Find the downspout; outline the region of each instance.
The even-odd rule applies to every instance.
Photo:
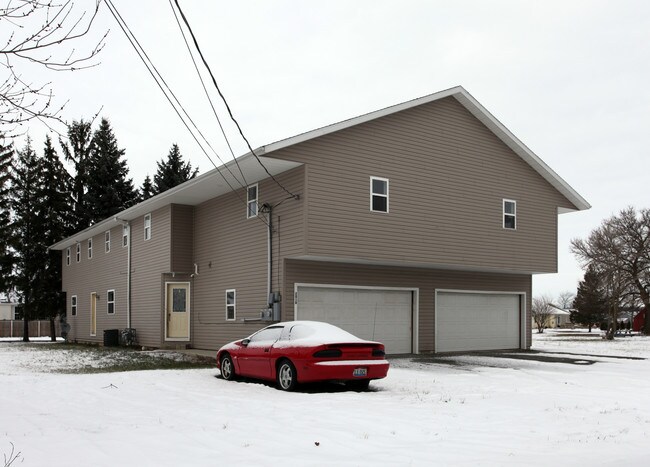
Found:
[[[127,329],[131,328],[131,264],[131,225],[130,221],[127,222],[128,230],[127,234],[128,236],[127,243],[128,241],[127,250],[127,298],[126,302],[127,322]]]
[[[270,298],[272,290],[272,263],[273,259],[272,252],[272,230],[273,232],[272,213],[273,208],[271,205],[267,205],[269,214],[268,219],[269,219],[268,224],[268,268],[267,272],[268,276],[267,299],[271,306],[271,298]]]

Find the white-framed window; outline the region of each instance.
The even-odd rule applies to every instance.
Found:
[[[230,321],[234,321],[236,318],[236,289],[230,289],[226,291],[226,320]]]
[[[92,238],[89,238],[87,242],[87,253],[88,259],[92,259],[93,253],[93,247]]]
[[[71,316],[76,316],[77,314],[77,297],[76,295],[72,295],[70,304]]]
[[[123,224],[122,241],[122,245],[123,247],[127,247],[128,246],[129,230],[129,225],[127,224]]]
[[[380,212],[389,213],[389,180],[385,178],[376,177],[370,176],[370,210],[373,212]]]
[[[106,231],[105,234],[105,251],[106,253],[110,252],[111,244],[111,240],[110,231]]]
[[[258,213],[258,184],[254,184],[247,187],[247,218],[257,217]]]
[[[150,213],[144,216],[144,240],[150,240],[152,235],[152,217]]]
[[[81,258],[81,245],[82,244],[78,243],[76,245],[76,262],[79,263]]]
[[[503,228],[506,229],[516,230],[516,201],[507,199],[503,199]]]
[[[68,267],[71,263],[71,250],[69,246],[66,251],[66,264]]]
[[[107,314],[114,314],[115,312],[115,290],[108,290],[107,293]]]

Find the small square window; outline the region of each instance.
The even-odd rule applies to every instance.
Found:
[[[389,213],[389,180],[387,179],[376,177],[370,177],[370,210],[373,212],[382,212]]]
[[[236,319],[236,292],[235,288],[230,290],[226,290],[226,320],[232,321]]]
[[[113,290],[108,290],[107,293],[107,313],[110,314],[114,314],[115,312],[115,291]]]
[[[79,263],[81,258],[81,245],[82,244],[78,243],[76,245],[76,262]]]
[[[87,244],[87,248],[88,248],[87,252],[88,256],[88,259],[92,259],[93,252],[92,247],[92,238],[89,238]]]
[[[69,246],[66,251],[66,264],[68,267],[71,263],[71,250]]]
[[[128,246],[129,232],[129,225],[127,224],[123,224],[122,247],[126,247]]]
[[[151,214],[146,214],[144,217],[144,239],[145,241],[151,239]]]
[[[257,184],[247,187],[247,218],[257,217],[258,211],[258,185]]]
[[[72,296],[71,297],[71,316],[76,316],[77,314],[77,297],[78,296],[74,295]]]
[[[111,245],[110,244],[111,239],[110,238],[110,231],[106,231],[105,234],[105,251],[106,253],[110,252]]]
[[[516,201],[503,199],[503,228],[506,229],[516,230]]]

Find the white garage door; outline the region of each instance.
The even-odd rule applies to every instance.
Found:
[[[521,327],[520,310],[520,295],[514,294],[497,294],[438,292],[436,304],[436,352],[445,352],[483,350],[516,349],[520,348],[520,331]]]
[[[366,289],[299,286],[297,298],[297,319],[321,321],[335,325],[363,339],[379,341],[385,344],[386,354],[412,353],[412,291]]]

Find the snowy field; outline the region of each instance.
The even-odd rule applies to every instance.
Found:
[[[388,379],[371,383],[372,392],[359,393],[340,390],[337,386],[312,387],[297,393],[284,393],[267,384],[250,382],[226,382],[217,377],[217,369],[161,370],[90,374],[61,374],[52,370],[89,364],[73,352],[47,351],[53,344],[44,342],[36,347],[0,340],[0,467],[4,456],[8,459],[12,443],[20,454],[12,466],[222,466],[237,465],[270,466],[402,466],[455,465],[480,466],[619,465],[648,465],[650,433],[650,338],[635,336],[609,342],[598,338],[600,332],[548,331],[542,335],[534,334],[533,352],[392,360]]]

